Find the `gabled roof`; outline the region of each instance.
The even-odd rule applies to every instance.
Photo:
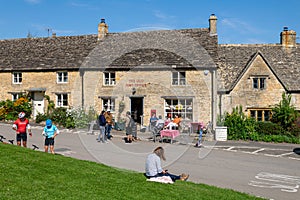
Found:
[[[217,60],[217,36],[211,36],[208,29],[185,29],[181,30],[159,30],[151,31],[133,32],[119,33],[103,38],[97,47],[89,55],[84,64],[84,69],[95,70],[133,69],[131,68],[148,69],[163,69],[167,66],[174,66],[187,69],[206,68],[215,69],[216,67],[215,61]]]
[[[22,70],[41,70],[70,69],[79,68],[84,59],[95,46],[97,42],[97,35],[84,35],[82,36],[56,37],[52,38],[26,38],[22,39],[0,40],[0,71]]]
[[[250,61],[248,62],[246,66],[243,70],[239,76],[234,82],[229,90],[230,90],[230,91],[234,89],[234,88],[238,83],[247,71],[252,64],[256,59],[258,56],[262,56],[261,57],[264,61],[268,67],[270,69],[277,79],[285,89],[286,91],[287,89],[280,79],[277,76],[277,75],[269,64],[265,57],[266,56],[263,56],[261,52],[257,51],[259,52],[257,52],[252,56]]]
[[[232,89],[243,73],[249,64],[258,53],[261,55],[275,75],[285,88],[289,91],[300,91],[300,47],[298,43],[296,47],[291,47],[287,48],[279,44],[268,44],[262,45],[219,45],[218,50],[218,54],[219,58],[218,63],[218,76],[224,84],[224,89],[228,92]]]

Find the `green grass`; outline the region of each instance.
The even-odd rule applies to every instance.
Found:
[[[54,155],[15,146],[0,143],[0,154],[1,158],[0,167],[0,199],[76,199],[84,199],[88,200],[95,199],[170,199],[195,199],[212,200],[219,199],[234,199],[238,200],[245,199],[261,199],[242,193],[236,192],[232,190],[222,189],[202,184],[178,181],[173,184],[164,184],[152,182],[147,182],[143,174],[131,171],[118,169],[94,162],[78,160],[76,159],[59,155]]]

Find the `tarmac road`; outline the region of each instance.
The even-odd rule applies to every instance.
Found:
[[[299,145],[289,144],[274,144],[251,142],[237,142],[233,141],[219,142],[205,142],[203,148],[193,148],[194,138],[189,136],[177,138],[175,144],[154,142],[148,140],[150,133],[139,133],[140,141],[129,144],[124,143],[122,139],[124,133],[117,131],[113,131],[114,138],[108,144],[98,143],[96,140],[96,135],[87,134],[86,130],[71,131],[65,130],[61,130],[61,134],[56,138],[55,145],[55,152],[66,156],[103,163],[107,165],[115,167],[121,170],[124,169],[144,172],[144,168],[146,155],[150,153],[158,146],[164,146],[166,153],[167,161],[163,163],[164,167],[174,174],[189,173],[190,175],[189,181],[197,183],[202,183],[235,190],[270,199],[287,200],[299,199],[300,171],[300,155],[294,153],[293,150],[300,147]],[[32,148],[32,144],[39,146],[39,150],[43,151],[43,146],[42,127],[33,126],[33,136],[28,138],[28,148]],[[15,134],[11,128],[11,124],[5,124],[1,123],[0,135],[4,135],[8,139],[15,139]]]

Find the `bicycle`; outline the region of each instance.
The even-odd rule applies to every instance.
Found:
[[[3,141],[7,139],[2,135],[0,135],[0,143],[7,144],[15,145],[14,144],[14,140],[6,140],[9,142]],[[37,146],[38,145],[32,144],[33,148],[31,149],[35,150],[40,148]]]
[[[0,142],[6,144],[12,144],[13,145],[14,140],[6,140],[10,143],[4,142],[6,141],[3,141],[7,139],[2,135],[0,135]]]

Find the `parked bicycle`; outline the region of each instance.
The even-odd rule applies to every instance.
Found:
[[[14,144],[14,140],[7,140],[6,137],[5,137],[2,135],[0,135],[0,143],[7,144],[15,145]],[[36,145],[34,144],[33,144],[32,145],[33,148],[31,149],[35,150],[40,148]]]

